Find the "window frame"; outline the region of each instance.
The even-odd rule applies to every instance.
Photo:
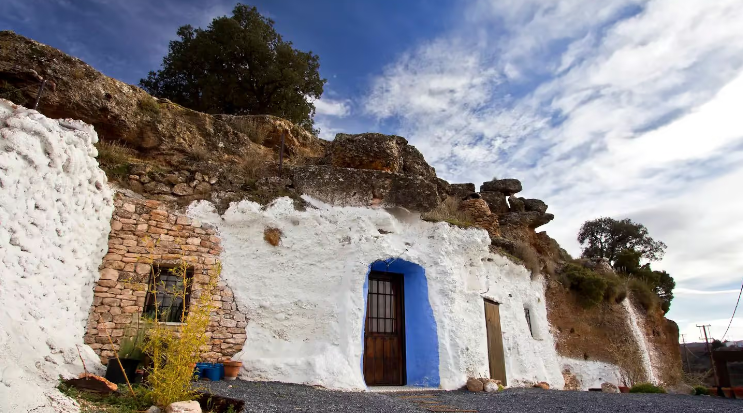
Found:
[[[176,294],[167,292],[168,286],[176,286],[179,278],[171,273],[173,269],[177,268],[179,264],[159,264],[155,263],[151,265],[153,269],[148,278],[146,294],[142,310],[142,316],[154,316],[154,301],[153,296],[163,296],[169,295],[171,302],[170,306],[172,309],[173,296]],[[194,266],[187,266],[185,277],[189,281],[186,292],[181,304],[185,307],[185,311],[176,311],[177,318],[172,317],[162,318],[164,304],[159,304],[158,317],[157,322],[169,325],[178,325],[184,323],[190,309],[190,301],[193,290],[193,286],[195,271]],[[172,277],[173,280],[165,279],[164,291],[160,291],[161,281],[161,277]],[[161,297],[157,302],[162,303],[166,300]],[[180,305],[175,308],[182,308]]]

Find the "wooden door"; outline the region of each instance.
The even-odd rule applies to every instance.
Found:
[[[491,301],[485,300],[485,311],[487,334],[489,362],[490,378],[500,380],[504,386],[507,386],[505,365],[505,361],[499,312],[499,304]]]
[[[404,319],[402,275],[389,273],[372,272],[369,276],[364,342],[364,351],[363,368],[365,381],[368,386],[381,385],[405,385],[404,352]]]

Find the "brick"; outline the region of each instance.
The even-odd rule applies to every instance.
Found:
[[[121,255],[109,253],[109,254],[105,255],[103,260],[106,261],[119,261],[123,258]]]
[[[125,307],[122,307],[123,314],[124,313],[135,313],[139,312],[141,308],[138,306],[129,306]]]
[[[101,271],[100,275],[100,279],[109,280],[118,280],[119,276],[119,272],[117,270],[111,269],[105,269]]]
[[[209,241],[213,243],[218,243],[220,242],[220,238],[212,235],[213,236],[209,236]]]
[[[100,286],[107,287],[114,287],[117,285],[117,281],[116,280],[112,280],[102,279],[98,281],[98,285]]]
[[[119,221],[123,224],[128,224],[130,225],[137,224],[137,221],[133,219],[125,218],[120,218]]]
[[[119,307],[111,307],[109,311],[111,315],[115,316],[121,314],[122,312],[121,308]]]
[[[186,216],[178,216],[176,222],[179,225],[190,225],[191,223],[191,219]]]
[[[126,203],[123,205],[123,209],[129,212],[130,212],[134,213],[136,209],[135,205],[134,205],[130,203]],[[138,177],[137,178],[138,180]]]
[[[136,273],[142,275],[150,273],[151,267],[149,264],[138,263],[137,265],[136,263]]]
[[[99,323],[97,327],[98,330],[109,330],[115,328],[115,323],[111,322],[106,322],[102,323]]]
[[[174,241],[176,239],[174,237],[170,235],[162,234],[160,237],[160,239],[161,241],[170,242]]]
[[[122,226],[122,223],[116,220],[115,220],[111,222],[111,228],[114,232],[115,231],[121,230]]]
[[[131,322],[132,320],[132,314],[123,314],[121,315],[117,315],[113,317],[113,322],[119,324],[127,324]]]
[[[198,251],[198,247],[197,247],[193,245],[182,245],[181,248],[182,250],[187,251]]]
[[[139,258],[137,257],[123,257],[121,261],[125,263],[135,263],[139,261]],[[132,270],[126,270],[129,271],[134,271]]]
[[[133,240],[123,240],[123,245],[129,247],[137,246],[137,241]]]
[[[115,298],[104,298],[102,303],[107,306],[119,306],[120,304],[120,300]]]

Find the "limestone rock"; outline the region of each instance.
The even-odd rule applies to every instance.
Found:
[[[450,184],[450,192],[452,196],[462,199],[466,197],[471,194],[476,192],[475,185],[472,183],[465,183],[461,184]]]
[[[501,384],[499,380],[488,379],[484,384],[484,391],[487,392],[498,392],[500,388]]]
[[[510,212],[518,212],[516,213],[526,212],[524,198],[520,198],[513,196],[508,197],[508,202],[510,206],[509,209]]]
[[[619,390],[617,386],[613,384],[608,382],[605,382],[601,384],[601,391],[605,393],[619,393]]]
[[[484,388],[482,381],[476,378],[469,378],[466,385],[467,389],[472,392],[478,392],[483,391],[483,386]]]
[[[492,181],[484,182],[480,188],[481,192],[500,192],[506,195],[512,195],[517,193],[522,190],[522,185],[520,181],[516,179],[497,179]]]
[[[521,198],[525,207],[525,211],[532,212],[546,213],[547,208],[548,208],[547,204],[540,200],[536,199],[525,199]]]
[[[172,192],[177,195],[180,196],[190,195],[193,194],[194,190],[188,184],[184,183],[179,183],[173,187]]]
[[[501,226],[520,226],[534,229],[546,224],[554,219],[554,215],[549,213],[542,214],[538,212],[526,212],[520,213],[514,212],[510,212],[499,216],[499,221]]]
[[[495,214],[501,214],[505,213],[509,211],[509,207],[506,199],[506,195],[500,192],[481,192],[480,194],[481,198],[485,200],[490,208],[491,212]]]
[[[156,406],[153,405],[144,412],[147,413],[160,413],[162,412],[161,409]]]
[[[297,192],[309,195],[329,203],[347,206],[382,206],[387,207],[398,206],[420,212],[426,212],[437,206],[440,201],[436,180],[427,179],[420,176],[411,176],[371,170],[340,168],[324,165],[309,165],[292,168],[293,180],[293,185]]]
[[[330,165],[343,168],[374,170],[395,173],[402,173],[415,176],[434,177],[435,173],[434,169],[428,165],[420,152],[408,143],[406,139],[398,136],[374,133],[352,134],[337,134],[334,140],[329,147],[327,157]]]
[[[156,194],[170,194],[171,190],[170,186],[159,182],[154,181],[148,183],[144,185],[144,190],[149,193]]]
[[[172,403],[165,408],[165,413],[202,413],[202,410],[198,401],[182,401],[178,402]]]
[[[564,370],[562,373],[565,383],[564,390],[571,390],[575,391],[580,390],[581,384],[579,380],[575,374],[568,370]]]

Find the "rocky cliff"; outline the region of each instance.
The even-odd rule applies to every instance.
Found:
[[[230,116],[199,113],[162,99],[156,99],[137,87],[106,77],[80,60],[11,32],[0,32],[0,97],[22,105],[33,105],[41,81],[47,81],[37,110],[49,117],[80,119],[94,126],[101,140],[98,146],[99,162],[111,181],[153,200],[183,206],[198,200],[209,200],[224,212],[232,201],[248,199],[264,204],[278,197],[288,196],[296,200],[295,207],[303,208],[302,193],[331,204],[346,206],[399,207],[423,213],[442,210],[446,213],[436,219],[484,228],[492,241],[491,249],[527,266],[534,275],[545,274],[549,288],[547,297],[552,325],[560,354],[615,363],[618,359],[607,349],[628,343],[628,329],[619,326],[627,313],[614,305],[592,311],[579,310],[569,291],[553,278],[555,270],[572,258],[545,232],[535,230],[554,219],[544,201],[516,196],[522,191],[522,183],[515,179],[497,179],[484,183],[477,189],[473,183],[451,184],[440,178],[418,150],[401,137],[370,133],[354,135],[339,134],[333,142],[324,141],[285,120],[269,116]],[[646,314],[646,335],[654,346],[669,351],[669,371],[674,371],[678,349],[668,343],[678,342],[678,332],[661,314]],[[284,141],[283,166],[279,169],[282,136]],[[456,215],[458,219],[448,220],[446,214]],[[664,380],[676,380],[669,372]]]

